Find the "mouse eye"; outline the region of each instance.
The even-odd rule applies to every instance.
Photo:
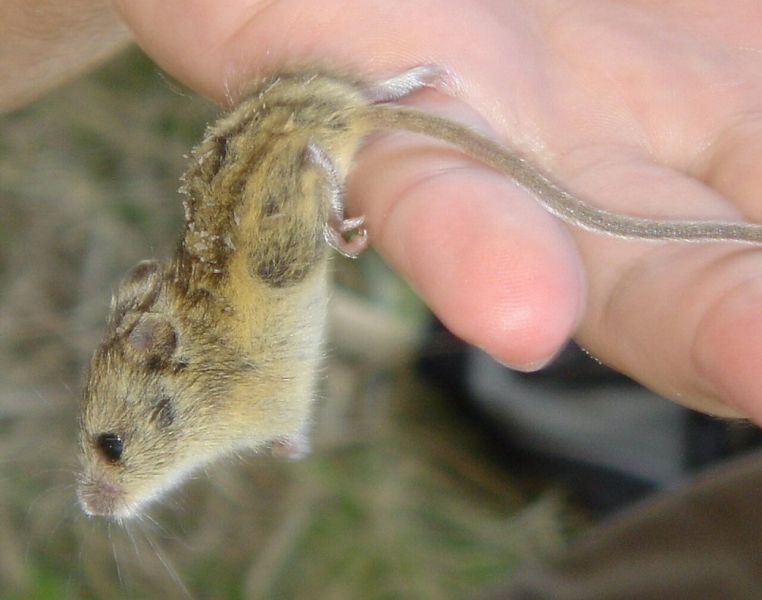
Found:
[[[118,462],[122,456],[124,448],[123,440],[118,434],[111,432],[99,435],[96,441],[96,445],[101,454],[110,462],[113,463]]]

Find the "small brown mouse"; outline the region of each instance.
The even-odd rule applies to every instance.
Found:
[[[208,128],[205,138],[194,150],[184,181],[185,227],[177,253],[168,262],[146,261],[137,265],[121,284],[112,301],[106,333],[90,364],[81,409],[79,500],[86,513],[124,519],[137,515],[147,502],[183,480],[193,470],[227,453],[273,444],[288,455],[304,451],[316,370],[320,361],[327,296],[329,246],[351,256],[360,252],[367,242],[361,219],[344,218],[343,184],[365,135],[377,130],[395,129],[421,133],[446,141],[509,176],[529,190],[552,213],[578,227],[628,238],[762,242],[762,226],[742,223],[666,221],[633,218],[598,209],[562,190],[524,159],[498,143],[448,119],[396,104],[392,101],[440,80],[441,70],[424,65],[377,84],[339,70],[308,66],[253,81],[237,107]]]

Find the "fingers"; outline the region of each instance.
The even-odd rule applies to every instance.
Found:
[[[116,9],[133,32],[139,44],[163,69],[193,89],[217,101],[231,101],[253,76],[292,62],[320,61],[344,64],[375,62],[379,55],[388,56],[394,65],[394,56],[406,57],[436,54],[415,49],[423,36],[408,24],[425,19],[427,10],[413,2],[405,18],[397,11],[390,11],[382,4],[370,2],[345,2],[341,0],[323,0],[319,2],[285,2],[257,0],[148,0],[113,0]],[[362,33],[370,22],[374,35],[369,36]],[[456,8],[462,3],[451,2]]]
[[[115,10],[133,32],[137,41],[143,50],[167,72],[200,93],[219,100],[225,96],[219,82],[224,78],[225,47],[233,34],[247,23],[247,17],[257,7],[246,9],[252,3],[245,0],[225,0],[223,9],[220,2],[205,0],[187,2],[183,0],[142,0],[138,2],[127,0],[112,0]],[[255,56],[258,49],[252,48],[250,56]]]
[[[759,255],[762,250],[751,249],[733,265],[737,271],[736,280],[729,284],[727,294],[707,312],[696,337],[693,354],[697,366],[714,385],[720,396],[730,400],[743,413],[751,416],[758,424],[762,424],[762,394],[760,390],[760,357],[762,345],[762,304],[760,276],[762,272]],[[710,159],[701,175],[715,189],[722,193],[751,220],[762,223],[762,203],[760,196],[762,177],[759,167],[762,160],[762,121],[755,114],[728,128],[709,152]]]
[[[749,395],[751,380],[741,385],[728,385],[736,376],[738,356],[747,353],[760,359],[760,351],[749,342],[762,334],[762,323],[755,325],[742,308],[750,306],[748,298],[754,287],[748,288],[762,265],[762,256],[759,251],[747,249],[683,247],[656,249],[642,256],[623,271],[610,294],[591,303],[578,333],[581,343],[595,355],[606,358],[606,363],[632,376],[653,389],[688,406],[723,415],[738,413],[760,416],[760,393]],[[722,333],[726,325],[740,320],[746,322],[747,331],[742,333],[735,327],[736,338]],[[595,278],[593,265],[588,271]]]
[[[0,79],[3,83],[0,93],[0,113],[12,110],[32,100],[77,74],[106,60],[129,43],[129,34],[105,3],[76,0],[61,0],[53,2],[2,2],[3,17],[0,23],[0,37],[4,47],[0,55]]]
[[[762,424],[762,387],[760,383],[760,349],[762,345],[762,277],[762,259],[756,254],[744,260],[743,270],[745,278],[715,305],[707,313],[696,334],[692,351],[692,356],[697,369],[721,400],[726,400],[743,415],[747,415],[758,424]]]
[[[394,134],[377,141],[363,151],[349,183],[350,214],[365,214],[372,242],[421,295],[448,328],[467,341],[481,347],[501,361],[525,370],[536,368],[548,361],[564,344],[573,331],[581,313],[584,286],[582,272],[574,246],[562,226],[509,179],[465,158],[462,153],[419,136]]]
[[[704,166],[698,172],[698,176],[713,188],[733,202],[751,221],[762,222],[762,202],[760,196],[761,185],[760,166],[762,162],[762,119],[756,114],[739,122],[735,122],[723,132],[705,153]]]
[[[578,333],[579,340],[596,356],[605,357],[606,362],[666,396],[687,405],[719,414],[746,414],[762,422],[762,394],[755,390],[755,377],[749,365],[762,358],[762,348],[755,348],[754,340],[762,337],[762,320],[755,324],[753,303],[758,291],[755,282],[762,271],[762,248],[726,243],[646,243],[576,234],[580,250],[588,270],[589,300]],[[728,200],[696,180],[666,168],[633,158],[628,160],[621,158],[598,166],[575,180],[596,197],[604,197],[603,189],[617,190],[605,199],[616,210],[657,217],[695,215],[705,218],[729,218],[735,213]],[[739,359],[746,356],[747,366]]]
[[[694,407],[724,415],[747,414],[762,422],[762,394],[757,389],[756,365],[762,353],[755,341],[762,338],[762,319],[757,319],[761,288],[757,274],[762,273],[762,249],[730,244],[642,243],[574,231],[587,271],[585,280],[576,253],[555,222],[505,177],[467,162],[457,151],[435,146],[427,140],[396,135],[373,145],[363,154],[350,191],[367,216],[374,243],[411,282],[438,315],[454,332],[509,364],[523,368],[537,367],[553,355],[573,330],[580,316],[585,283],[588,295],[578,337],[596,355],[667,396]],[[594,167],[569,180],[608,207],[640,216],[727,218],[738,217],[727,199],[702,183],[667,168],[607,150],[608,161],[595,156]]]

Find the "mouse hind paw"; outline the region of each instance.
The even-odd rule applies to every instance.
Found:
[[[377,82],[369,86],[365,93],[369,100],[373,103],[380,103],[393,102],[414,92],[426,88],[437,88],[445,81],[446,71],[438,65],[420,65],[383,81]]]
[[[344,256],[351,258],[355,258],[361,254],[368,246],[368,237],[366,229],[359,227],[352,227],[346,224],[364,220],[362,217],[358,219],[346,219],[342,221],[336,226],[329,223],[325,227],[325,234],[326,240],[331,247]],[[346,234],[351,234],[348,239]]]
[[[358,256],[368,245],[367,231],[362,227],[365,217],[345,218],[345,196],[343,182],[333,161],[325,150],[316,144],[312,143],[307,146],[307,154],[311,162],[323,172],[325,176],[328,201],[328,217],[324,227],[324,233],[326,241],[330,246],[343,255],[352,258]]]

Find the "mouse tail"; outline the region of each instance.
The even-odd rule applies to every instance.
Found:
[[[362,118],[369,131],[382,129],[401,130],[422,134],[451,144],[475,159],[510,177],[531,194],[545,209],[565,222],[585,230],[629,239],[699,241],[713,240],[752,243],[762,243],[762,226],[742,222],[673,220],[642,218],[618,214],[595,206],[564,190],[522,156],[483,134],[443,117],[409,107],[392,104],[374,104],[362,107]]]

